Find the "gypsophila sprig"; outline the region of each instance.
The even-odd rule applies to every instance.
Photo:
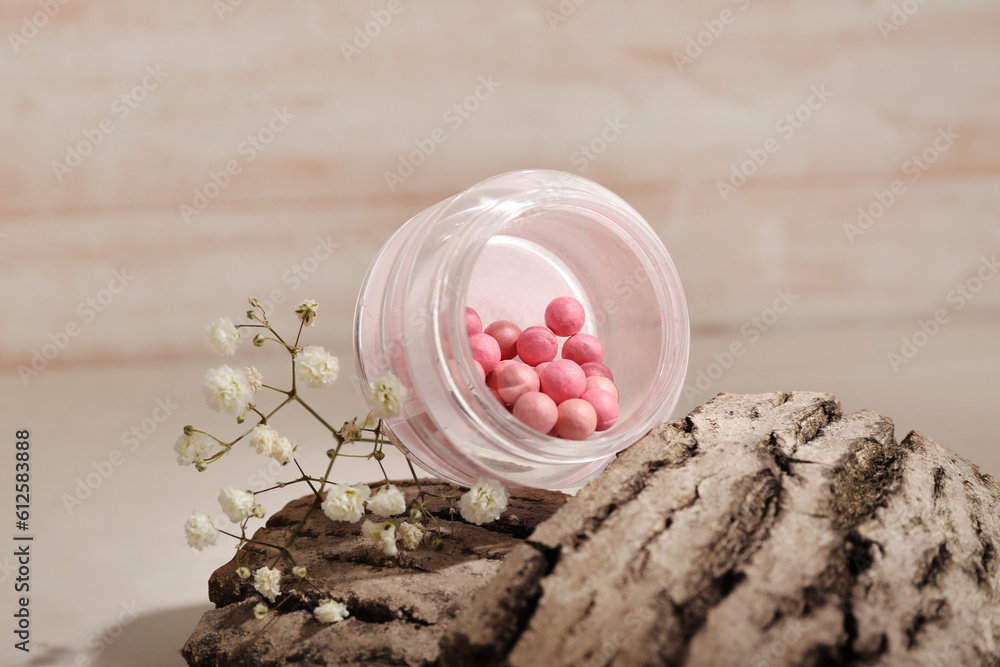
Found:
[[[280,570],[270,568],[265,566],[260,568],[254,572],[254,580],[253,585],[256,591],[273,603],[280,594],[280,585],[282,574]]]
[[[253,395],[245,373],[237,372],[228,366],[224,365],[218,368],[210,370],[206,375],[203,388],[203,393],[210,408],[216,411],[238,415],[245,411]]]
[[[233,357],[240,352],[241,339],[250,338],[254,343],[242,351],[253,354],[256,347],[275,346],[289,354],[289,382],[284,389],[265,379],[255,366],[239,364],[240,371],[225,364],[206,372],[202,389],[209,409],[236,417],[237,424],[246,424],[235,437],[223,438],[189,425],[172,445],[178,463],[203,471],[226,456],[247,450],[234,447],[244,439],[251,450],[301,473],[282,482],[271,478],[254,492],[227,485],[218,494],[219,508],[234,525],[226,529],[216,528],[210,515],[194,512],[183,523],[187,543],[197,551],[216,544],[221,534],[236,539],[239,547],[253,543],[253,552],[238,549],[235,561],[237,577],[250,581],[262,600],[252,609],[256,618],[263,618],[293,598],[304,600],[302,589],[308,587],[323,594],[303,565],[296,564],[292,546],[308,521],[334,521],[360,525],[356,530],[389,558],[399,556],[399,545],[410,552],[428,541],[434,549],[442,548],[449,531],[441,517],[454,518],[456,511],[467,521],[480,524],[497,519],[507,505],[507,490],[495,480],[480,479],[464,496],[435,495],[421,485],[412,462],[407,461],[417,491],[410,498],[385,473],[386,420],[402,417],[408,396],[407,386],[391,373],[382,373],[366,389],[370,411],[335,427],[301,396],[300,389],[330,387],[339,375],[339,359],[320,346],[302,343],[303,333],[315,324],[319,304],[308,298],[293,308],[298,328],[293,338],[281,335],[258,300],[250,298],[245,323],[238,324],[227,318],[216,318],[205,330],[210,344],[222,356]],[[301,518],[290,526],[284,543],[275,544],[248,537],[249,522],[265,518],[264,507],[257,502],[261,494],[296,484],[308,486],[311,500]],[[284,432],[293,432],[294,420],[279,424],[282,434],[273,426],[278,414],[290,405],[298,405],[301,413],[319,421],[334,442],[315,443],[315,453],[326,460],[326,470],[319,476],[306,474],[296,458],[298,450]],[[378,468],[382,482],[376,486],[338,482],[332,476],[334,465],[342,455],[371,460]],[[320,623],[337,623],[350,616],[345,604],[324,596],[312,612]],[[269,550],[274,560],[267,565],[255,562],[255,570],[240,562],[250,554],[259,559],[260,548]],[[282,592],[282,561],[286,561],[291,577],[288,588]],[[344,448],[371,447],[367,452],[347,454]]]
[[[209,342],[218,354],[231,357],[235,354],[239,346],[240,334],[239,330],[233,322],[227,318],[219,318],[212,322],[206,330]]]
[[[370,512],[377,516],[386,517],[395,516],[402,513],[406,508],[406,501],[401,491],[394,485],[390,483],[386,483],[368,500],[367,507]]]
[[[337,379],[339,372],[339,360],[320,346],[306,346],[297,354],[295,370],[297,378],[307,386],[313,388],[320,388],[328,386]]]
[[[174,445],[174,451],[177,456],[177,462],[181,465],[193,465],[197,461],[205,458],[212,448],[213,444],[213,440],[205,434],[200,432],[193,432],[189,435],[183,433],[177,440]]]
[[[215,527],[210,518],[204,514],[194,512],[188,519],[185,524],[185,532],[188,544],[192,547],[200,551],[206,547],[216,544],[219,535],[219,531]]]
[[[329,599],[323,599],[313,612],[316,619],[322,623],[330,624],[342,621],[350,615],[345,604]]]
[[[371,491],[367,485],[359,484],[351,486],[340,484],[332,484],[321,506],[324,513],[333,521],[345,521],[351,523],[355,523],[360,520],[364,513],[364,502],[369,498]]]
[[[465,520],[478,525],[491,522],[499,518],[507,505],[508,497],[507,491],[497,480],[479,478],[471,489],[462,496],[459,502],[459,507],[461,515]]]
[[[254,508],[254,494],[248,491],[237,490],[230,487],[224,487],[220,493],[218,498],[221,508],[230,520],[235,523],[239,523],[246,519],[253,514]]]
[[[402,412],[402,407],[407,398],[407,389],[397,377],[390,373],[385,373],[377,378],[371,383],[369,393],[369,407],[371,408],[373,417],[383,420],[398,416]]]
[[[306,299],[295,308],[295,313],[304,326],[312,326],[314,323],[318,308],[317,302],[311,299]]]

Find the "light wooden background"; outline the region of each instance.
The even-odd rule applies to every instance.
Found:
[[[678,415],[722,391],[818,390],[836,392],[848,410],[871,408],[896,419],[900,440],[908,429],[920,429],[997,474],[1000,467],[994,416],[1000,391],[1000,280],[990,281],[958,312],[947,296],[1000,250],[1000,6],[988,0],[894,3],[916,11],[890,33],[894,2],[853,0],[837,3],[767,0],[657,3],[596,0],[513,0],[502,4],[432,0],[400,2],[390,20],[349,62],[343,49],[389,1],[350,3],[72,0],[26,41],[11,40],[40,9],[37,1],[5,0],[0,10],[0,281],[5,319],[0,335],[4,428],[27,424],[38,434],[40,521],[51,536],[39,633],[68,660],[137,585],[147,608],[203,604],[203,580],[223,555],[191,553],[177,543],[178,527],[196,500],[207,509],[219,487],[202,489],[172,465],[169,447],[182,424],[208,419],[197,390],[203,369],[218,362],[203,344],[202,327],[218,315],[240,316],[248,295],[322,302],[315,340],[340,354],[350,375],[350,317],[363,274],[377,249],[410,215],[484,178],[511,169],[542,167],[576,171],[621,193],[654,225],[675,260],[689,299],[693,341],[690,380],[737,340],[747,351],[702,392],[690,385]],[[110,516],[129,523],[143,538],[116,542],[132,577],[114,583],[91,619],[82,601],[57,609],[58,584],[82,585],[59,569],[54,535],[103,531]],[[165,395],[183,405],[82,510],[69,516],[59,497],[118,445],[118,434],[142,420]],[[886,357],[942,307],[951,319],[909,363],[894,371]],[[725,202],[716,184],[771,137],[780,148]],[[862,235],[850,242],[844,228],[899,178],[906,192]],[[189,223],[178,209],[232,160],[241,172]],[[439,127],[447,138],[393,191],[384,176]],[[80,330],[38,376],[22,383],[17,369],[73,323]],[[799,298],[757,341],[743,333],[784,288]],[[113,128],[76,168],[58,175],[53,166],[107,118]],[[903,169],[948,127],[959,136],[914,183]],[[251,162],[240,144],[267,126],[277,108],[295,116]],[[813,87],[832,93],[790,136],[775,124],[806,102]],[[101,298],[116,269],[135,278],[91,319],[85,300]],[[610,121],[623,127],[583,171],[578,150],[596,139]],[[149,68],[165,73],[126,116],[120,98],[142,83]],[[482,78],[499,84],[463,118],[448,110],[475,93]],[[358,399],[346,383],[324,402],[327,410],[355,410]],[[683,68],[674,57],[698,38],[708,46]],[[173,581],[137,584],[145,567],[164,567]],[[110,665],[128,643],[123,640],[101,657]],[[95,552],[88,562],[111,573],[110,561]],[[183,507],[162,504],[184,487]],[[706,32],[715,20],[727,20],[716,37]],[[181,615],[175,634],[183,636],[189,617]]]

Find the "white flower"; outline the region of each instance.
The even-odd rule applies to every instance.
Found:
[[[251,366],[252,367],[245,367],[244,370],[252,393],[257,394],[263,383],[263,379],[261,373],[256,368]]]
[[[320,346],[307,346],[295,355],[295,370],[297,378],[313,389],[326,386],[334,382],[337,378],[339,371],[339,360]]]
[[[222,489],[218,498],[221,507],[230,520],[235,523],[239,523],[250,516],[253,512],[254,508],[254,494],[248,491],[237,490],[227,486]]]
[[[329,599],[323,599],[313,612],[316,619],[322,623],[334,623],[342,621],[350,615],[345,604]]]
[[[382,522],[376,522],[366,519],[363,523],[361,529],[363,536],[374,541],[380,541],[381,538]]]
[[[283,465],[288,463],[293,456],[294,448],[287,438],[279,436],[276,431],[266,424],[257,424],[249,435],[249,445],[259,454],[272,457]]]
[[[495,480],[484,478],[479,478],[471,489],[461,496],[459,503],[460,514],[467,521],[479,525],[497,520],[507,506],[508,496],[506,488]]]
[[[406,507],[406,502],[403,493],[394,485],[387,483],[381,487],[369,501],[368,499],[367,507],[369,511],[378,516],[382,516],[386,517],[398,515],[404,511]]]
[[[369,406],[372,410],[372,416],[377,419],[387,419],[399,415],[407,397],[407,389],[397,377],[391,373],[386,373],[376,378],[369,386],[369,396],[368,400]]]
[[[316,316],[318,308],[318,303],[314,300],[310,299],[306,299],[296,307],[294,311],[305,326],[312,326]]]
[[[226,356],[233,356],[237,350],[239,344],[240,334],[239,330],[229,318],[218,318],[207,327],[207,333],[208,339],[213,348],[221,355]]]
[[[268,607],[263,603],[257,603],[253,609],[253,612],[256,619],[262,619],[266,617],[269,611]]]
[[[283,466],[292,460],[294,449],[288,438],[283,437],[279,437],[274,443],[270,455]]]
[[[177,462],[181,465],[190,465],[199,460],[204,459],[212,447],[213,440],[205,434],[200,432],[192,432],[191,435],[181,435],[174,444],[174,450],[177,455]]]
[[[369,539],[375,542],[380,543],[385,554],[389,556],[395,556],[398,552],[396,545],[396,531],[395,524],[391,521],[375,522],[366,519],[362,526],[362,534]]]
[[[277,596],[280,595],[280,585],[282,573],[279,569],[274,569],[264,566],[254,572],[254,581],[253,586],[261,595],[268,599],[271,603],[275,602]]]
[[[278,437],[276,431],[266,424],[259,424],[251,430],[248,440],[251,447],[259,454],[270,456]]]
[[[244,411],[252,398],[252,392],[245,373],[239,373],[225,365],[207,372],[203,392],[209,407],[215,411],[239,414]]]
[[[219,533],[208,516],[194,512],[187,520],[185,524],[185,532],[189,546],[190,546],[200,551],[205,547],[216,543]]]
[[[422,526],[413,524],[407,522],[403,522],[398,526],[398,531],[405,549],[412,550],[416,549],[423,540],[425,536],[426,532]]]
[[[305,579],[308,574],[306,566],[294,566],[292,570],[293,575],[301,579]]]
[[[370,497],[370,488],[362,483],[352,486],[334,483],[331,486],[321,507],[325,514],[333,521],[346,521],[354,523],[360,520],[364,513],[364,501]]]
[[[248,579],[251,575],[250,571],[246,566],[242,566],[236,569],[236,574],[242,579]]]

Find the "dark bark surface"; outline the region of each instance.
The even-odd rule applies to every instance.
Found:
[[[1000,483],[958,455],[915,431],[896,443],[891,420],[869,411],[844,416],[836,399],[827,393],[720,395],[682,420],[661,426],[630,448],[564,506],[560,494],[517,491],[503,522],[487,528],[456,524],[455,536],[440,553],[425,547],[392,560],[361,539],[356,525],[334,524],[321,515],[311,517],[295,555],[333,595],[348,602],[350,620],[323,627],[304,609],[285,612],[263,630],[250,611],[257,601],[253,588],[235,576],[233,563],[219,569],[210,580],[210,596],[218,608],[207,613],[184,648],[185,657],[195,665],[441,664],[446,665],[1000,665]],[[282,535],[307,506],[306,499],[290,504],[261,530]],[[244,561],[264,557],[250,545]]]

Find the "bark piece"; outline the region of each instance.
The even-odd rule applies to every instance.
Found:
[[[897,444],[891,420],[866,410],[846,416],[831,394],[801,393],[719,396],[681,420],[662,425],[624,452],[598,477],[562,506],[561,495],[515,491],[514,519],[489,530],[461,524],[445,552],[412,551],[393,561],[359,539],[356,528],[311,516],[301,548],[315,578],[348,602],[353,618],[334,626],[319,626],[305,610],[290,611],[252,641],[254,592],[225,565],[211,577],[212,598],[220,608],[207,613],[184,649],[192,664],[685,665],[1000,665],[1000,485],[992,476],[916,431]],[[262,530],[280,532],[305,510],[306,500],[291,504]]]

